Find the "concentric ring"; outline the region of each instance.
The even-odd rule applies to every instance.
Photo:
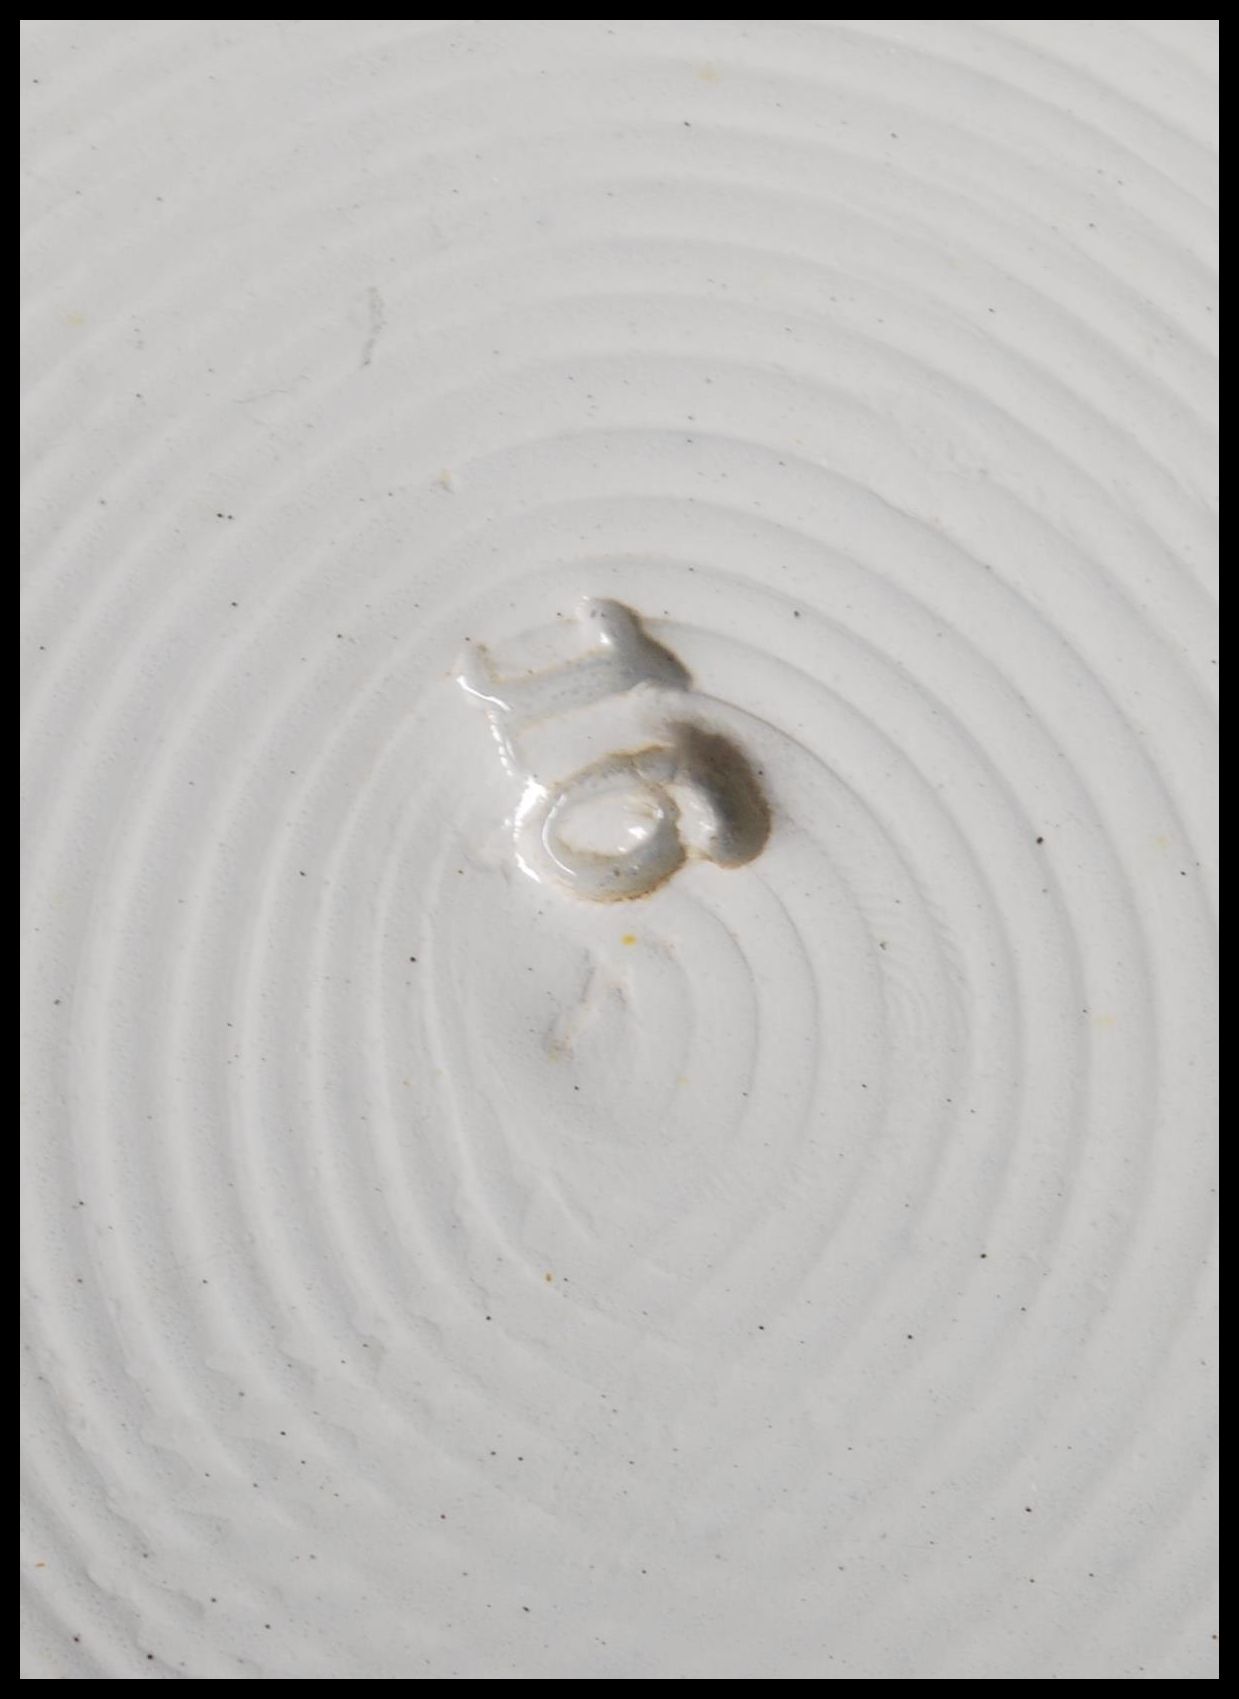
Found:
[[[247,21],[28,24],[25,941],[26,1675],[31,1678],[1199,1678],[1213,1675],[1212,1331],[1215,778],[1214,33],[1197,22]],[[582,903],[524,877],[512,859],[512,784],[451,678],[461,646],[560,631],[585,596],[630,606],[692,675],[691,710],[761,771],[774,829],[745,867],[689,861],[640,902]]]

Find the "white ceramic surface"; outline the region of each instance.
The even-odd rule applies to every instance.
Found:
[[[32,22],[24,31],[26,245],[25,1668],[27,1678],[1211,1678],[1218,1630],[1213,1596],[1214,26],[1207,21],[277,21]],[[638,616],[646,673],[547,696],[599,598]],[[770,823],[727,866],[718,791],[682,721],[740,753]],[[533,682],[539,743],[507,762],[456,677]],[[614,859],[648,896],[600,903],[576,854]],[[511,818],[523,795],[538,829],[528,878]]]

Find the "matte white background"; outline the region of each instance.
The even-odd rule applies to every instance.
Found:
[[[25,1673],[29,1678],[1211,1678],[1217,1645],[1213,1582],[1214,26],[1206,21],[105,21],[36,21],[24,29],[26,307]],[[642,904],[578,906],[517,873],[502,823],[513,797],[450,673],[466,643],[551,642],[584,594],[629,602],[693,672],[698,703],[764,768],[776,828],[748,868],[691,867]]]

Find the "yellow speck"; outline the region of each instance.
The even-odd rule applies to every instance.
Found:
[[[65,321],[69,326],[76,327],[84,326],[86,322],[86,317],[84,313],[79,311],[72,311],[65,314]]]
[[[47,1567],[46,1561],[37,1561],[34,1566],[34,1567],[42,1569]]]
[[[552,1283],[554,1279],[553,1272],[547,1271],[544,1276],[545,1283]]]
[[[1101,1029],[1112,1029],[1116,1024],[1116,1017],[1109,1014],[1099,1014],[1094,1017],[1094,1025]]]
[[[622,934],[621,943],[626,946],[631,946],[636,944],[637,940],[636,934],[631,933]]]
[[[705,64],[698,69],[698,76],[701,81],[712,84],[720,82],[720,73],[717,67],[711,64]]]

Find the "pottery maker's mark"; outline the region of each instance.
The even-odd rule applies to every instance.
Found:
[[[614,601],[590,598],[580,609],[579,622],[594,644],[560,665],[530,674],[500,677],[485,648],[473,648],[457,673],[459,685],[486,711],[505,769],[523,786],[512,825],[517,862],[529,876],[593,901],[642,897],[662,884],[689,859],[700,858],[733,868],[759,855],[770,833],[770,815],[756,772],[731,739],[696,720],[690,675],[674,655],[650,637],[633,611]]]

